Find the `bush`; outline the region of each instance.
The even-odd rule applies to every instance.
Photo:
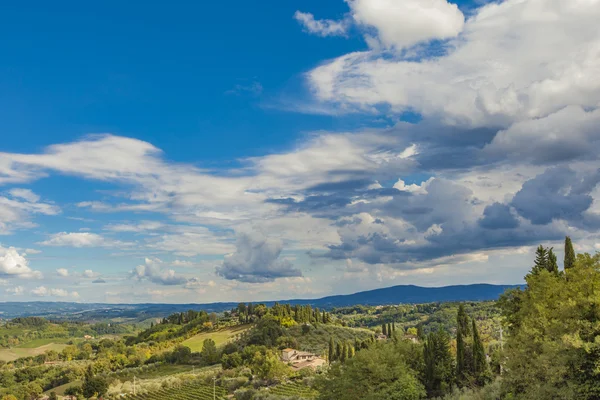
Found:
[[[237,400],[253,400],[254,396],[257,392],[256,390],[252,389],[244,389],[240,390],[237,390],[234,394],[234,398]]]

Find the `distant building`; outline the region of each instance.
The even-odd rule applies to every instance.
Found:
[[[414,343],[418,343],[419,341],[419,340],[418,336],[414,335],[406,334],[408,335],[404,335],[404,340],[408,340]]]
[[[312,353],[308,352],[304,352],[289,348],[285,348],[282,352],[281,358],[283,362],[289,363],[293,369],[298,370],[305,368],[309,368],[316,369],[326,364],[326,361],[321,357]]]
[[[377,335],[376,336],[376,340],[387,340],[388,338],[388,336],[384,334],[379,334]]]
[[[87,340],[94,339],[94,337],[89,335],[85,335],[84,338],[85,339]]]

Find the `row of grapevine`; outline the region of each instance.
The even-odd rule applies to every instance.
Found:
[[[163,388],[157,391],[133,395],[132,393],[125,398],[131,400],[208,400],[213,400],[213,386],[198,382],[192,382],[179,387]],[[215,399],[222,400],[226,397],[226,391],[221,387],[218,386],[214,388],[216,394]]]
[[[305,384],[298,382],[292,382],[278,385],[269,389],[270,393],[280,396],[288,396],[286,397],[296,396],[309,399],[315,398],[319,393],[314,390]]]

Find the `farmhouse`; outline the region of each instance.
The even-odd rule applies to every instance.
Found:
[[[419,341],[419,340],[418,336],[409,334],[405,334],[407,335],[404,335],[404,340],[410,341],[414,343],[418,343]]]
[[[289,348],[285,348],[282,352],[281,358],[283,362],[289,363],[293,369],[298,370],[305,368],[311,368],[315,369],[324,365],[325,365],[326,361],[321,357],[309,352],[304,352]]]

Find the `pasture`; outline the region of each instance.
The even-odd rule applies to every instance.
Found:
[[[182,342],[182,345],[189,347],[194,352],[201,352],[203,344],[206,339],[213,339],[218,347],[225,344],[237,335],[242,333],[249,329],[252,325],[248,324],[246,325],[241,325],[227,328],[215,331],[200,333]]]

